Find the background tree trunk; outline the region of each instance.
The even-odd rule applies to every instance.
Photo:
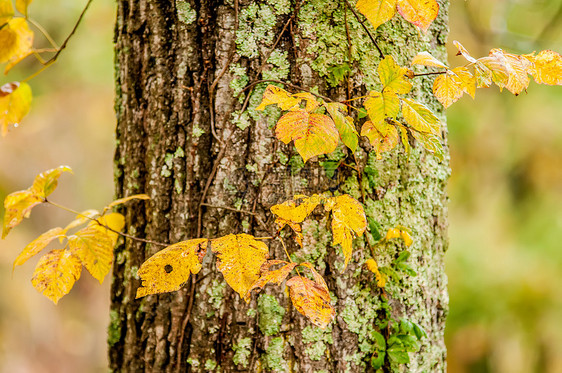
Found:
[[[400,281],[390,283],[386,289],[393,318],[405,317],[420,324],[428,335],[408,366],[394,366],[395,370],[413,372],[445,372],[444,324],[447,307],[446,279],[443,266],[447,227],[445,186],[449,171],[447,159],[439,164],[433,156],[416,146],[408,158],[400,147],[377,161],[363,137],[356,155],[363,176],[343,165],[331,176],[329,161],[355,162],[343,147],[329,157],[319,157],[304,164],[292,145],[287,146],[274,139],[272,128],[280,113],[275,109],[255,112],[267,82],[244,87],[258,79],[283,80],[337,100],[363,95],[367,89],[380,88],[375,68],[380,60],[376,49],[343,0],[201,1],[119,0],[116,30],[117,142],[115,172],[117,197],[146,192],[152,197],[149,204],[139,202],[124,209],[129,234],[169,243],[200,237],[215,238],[232,232],[269,236],[275,230],[269,207],[298,193],[309,194],[330,190],[347,193],[364,202],[368,216],[378,223],[380,234],[399,223],[412,229],[413,242],[409,262],[418,276],[404,275]],[[110,364],[112,371],[195,371],[362,372],[368,370],[375,343],[371,333],[385,316],[381,294],[372,275],[362,264],[371,255],[363,239],[355,240],[353,260],[344,272],[341,248],[332,246],[327,219],[318,213],[304,224],[305,248],[289,247],[296,259],[313,262],[326,280],[335,300],[336,319],[325,331],[315,327],[293,308],[286,292],[279,286],[268,286],[247,304],[226,285],[210,254],[204,260],[204,269],[178,292],[134,300],[140,282],[136,275],[139,265],[162,247],[126,240],[116,249],[109,334]],[[425,35],[397,16],[374,32],[381,49],[405,66],[418,51],[428,50],[444,60],[447,29],[447,1],[440,1],[440,15]],[[416,78],[412,95],[438,112],[441,108],[431,95],[431,78]],[[376,246],[378,265],[388,265],[404,249],[399,241]],[[334,88],[327,81],[346,62],[353,72]],[[270,256],[284,260],[283,250],[274,241],[270,246]],[[366,192],[363,200],[359,186],[362,181]],[[374,225],[368,236],[376,236]]]

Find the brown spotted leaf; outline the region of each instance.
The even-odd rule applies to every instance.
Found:
[[[388,132],[386,136],[382,135],[377,128],[371,121],[364,122],[361,132],[361,136],[366,136],[369,140],[375,151],[378,159],[382,159],[381,153],[389,151],[393,149],[398,143],[399,139],[399,135],[394,125],[390,125],[387,130]]]
[[[193,239],[173,244],[156,253],[142,264],[137,273],[142,281],[142,285],[137,290],[136,299],[147,295],[174,291],[179,290],[184,283],[189,279],[190,274],[197,274],[201,269],[202,259],[206,252],[209,239]]]
[[[259,293],[263,288],[266,285],[270,283],[280,285],[286,278],[289,274],[298,264],[293,262],[290,263],[285,261],[279,260],[269,260],[263,264],[261,270],[261,274],[259,278],[251,287],[247,293],[245,298],[246,302],[249,302],[252,290],[255,290]],[[283,265],[279,268],[271,271],[270,267],[281,265]]]
[[[79,259],[72,255],[70,250],[58,249],[53,250],[42,257],[39,261],[35,269],[32,281],[33,286],[40,292],[55,303],[70,291],[74,284],[80,277],[82,266]]]
[[[222,272],[227,283],[244,299],[254,283],[259,279],[261,273],[260,269],[263,264],[268,258],[268,248],[266,244],[261,241],[256,240],[253,236],[245,234],[231,234],[220,238],[211,240],[211,249],[217,256],[217,269]]]

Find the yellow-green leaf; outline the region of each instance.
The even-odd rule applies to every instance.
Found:
[[[413,242],[409,232],[409,229],[400,225],[395,227],[388,230],[385,239],[388,240],[395,238],[402,238],[406,246],[409,247]]]
[[[264,110],[267,105],[277,104],[280,109],[284,110],[288,110],[295,106],[299,105],[300,99],[295,97],[294,97],[288,92],[281,88],[271,85],[269,85],[266,89],[263,95],[262,101],[258,107],[254,110]]]
[[[27,245],[14,261],[13,267],[24,264],[26,261],[41,251],[53,240],[57,238],[65,236],[66,230],[59,227],[56,227],[42,234],[37,238]]]
[[[72,221],[65,227],[65,231],[67,231],[83,224],[100,215],[99,211],[92,209],[90,209],[82,212],[76,216],[76,219]]]
[[[386,22],[391,19],[394,15],[396,11],[396,0],[359,0],[356,4],[357,9],[366,17],[373,26],[375,30],[382,24]]]
[[[275,131],[277,138],[287,144],[293,139],[297,150],[304,162],[313,157],[322,154],[327,154],[333,152],[336,148],[338,143],[339,135],[334,123],[328,116],[320,114],[311,114],[304,110],[298,110],[287,113],[279,119]]]
[[[58,184],[58,180],[63,172],[68,172],[72,173],[71,168],[63,165],[53,169],[51,169],[41,173],[35,177],[33,184],[30,190],[37,194],[40,197],[45,198],[51,194],[56,188]]]
[[[405,98],[401,100],[402,102],[402,112],[405,122],[417,131],[431,133],[438,135],[440,134],[440,121],[431,111],[431,110],[424,105],[408,98]]]
[[[332,215],[332,223],[333,245],[341,244],[343,253],[345,258],[345,268],[352,256],[352,248],[353,232],[359,236],[362,236],[367,226],[367,222],[364,210],[362,204],[347,194],[330,198],[331,202],[328,206],[331,207]]]
[[[62,249],[53,250],[42,257],[36,266],[32,280],[32,284],[36,289],[55,303],[70,291],[74,284],[80,277],[82,266],[79,259],[73,256],[70,251]]]
[[[436,0],[397,0],[397,8],[399,13],[409,22],[417,26],[426,33],[431,24],[437,17],[439,10],[439,6]]]
[[[387,135],[391,128],[385,125],[385,118],[394,118],[400,113],[400,99],[392,89],[386,89],[381,93],[372,90],[363,104],[373,124],[377,124],[377,128],[382,135]]]
[[[403,125],[397,122],[397,126],[400,131],[400,137],[406,153],[408,156],[410,153],[410,146],[409,141],[408,132],[407,128]]]
[[[12,3],[12,0],[0,0],[0,27],[11,20],[14,15],[14,11]]]
[[[477,77],[477,84],[480,89],[478,74],[482,74],[480,82],[490,80],[496,84],[501,90],[508,82],[508,73],[507,68],[504,62],[506,59],[500,59],[496,56],[492,56],[488,57],[483,57],[478,59],[475,65],[475,70]],[[488,87],[489,84],[482,83],[482,87]]]
[[[0,44],[3,48],[0,48],[0,63],[8,62],[13,59],[18,59],[21,55],[28,54],[28,51],[31,50],[33,42],[33,32],[29,29],[27,21],[23,18],[12,18],[5,26],[0,29]]]
[[[489,54],[502,61],[507,71],[508,77],[505,87],[507,89],[513,94],[518,95],[527,88],[530,82],[530,79],[528,75],[528,70],[531,64],[529,60],[521,56],[507,53],[500,49],[492,49]]]
[[[27,16],[27,9],[28,5],[33,1],[31,0],[16,0],[16,9],[21,13],[26,16]]]
[[[528,72],[532,75],[536,83],[540,84],[555,85],[562,85],[562,56],[558,53],[551,50],[544,50],[535,55],[524,55],[524,57],[532,63],[528,68]]]
[[[247,293],[245,298],[246,302],[249,302],[252,290],[255,290],[259,293],[263,288],[266,285],[270,283],[280,285],[286,278],[289,274],[298,264],[293,262],[290,263],[285,261],[279,260],[269,260],[262,265],[261,271],[261,275],[257,281],[253,284]],[[279,268],[271,271],[270,267],[281,265],[283,265]]]
[[[242,234],[237,235],[231,234],[220,238],[211,240],[211,249],[217,256],[217,269],[222,272],[226,281],[242,298],[246,298],[246,295],[253,285],[260,277],[260,269],[263,264],[268,258],[268,248],[266,244],[257,240],[252,235]]]
[[[30,110],[32,98],[31,87],[26,83],[11,82],[0,87],[0,129],[2,136],[6,136],[10,127],[13,126],[18,126],[21,121]]]
[[[444,156],[444,151],[441,142],[440,137],[433,134],[419,132],[413,131],[412,134],[415,139],[427,150],[435,155],[439,161],[442,161]]]
[[[208,239],[193,239],[174,244],[167,247],[155,254],[142,264],[137,273],[142,281],[142,285],[137,289],[136,298],[142,297],[147,295],[174,291],[179,290],[184,283],[189,279],[190,274],[197,274],[201,269],[202,259],[207,251]]]
[[[12,193],[6,197],[4,201],[5,213],[4,218],[2,238],[5,238],[11,229],[19,224],[24,218],[28,218],[33,207],[44,202],[35,194],[29,190],[25,190]]]
[[[295,276],[288,280],[286,284],[289,288],[289,295],[294,306],[299,312],[305,316],[314,324],[323,329],[335,318],[335,311],[331,305],[331,301],[328,288],[324,280],[314,269],[309,263],[302,263],[301,265],[308,267],[313,273],[315,280],[313,281],[305,277],[299,276]]]
[[[94,220],[85,227],[68,237],[68,242],[69,248],[73,254],[77,256],[92,276],[102,283],[105,276],[109,273],[113,259],[113,251],[118,235],[118,234],[103,227]],[[111,214],[98,218],[99,222],[117,231],[121,230],[124,224],[124,219],[122,215],[117,213],[111,213]]]
[[[406,94],[412,89],[412,85],[408,78],[410,71],[409,69],[402,67],[397,64],[392,56],[388,55],[380,62],[377,70],[384,90],[390,89],[399,94]]]
[[[384,288],[386,284],[386,277],[379,271],[377,262],[374,259],[370,258],[365,263],[368,269],[375,274],[375,277],[377,282],[377,286],[381,288]]]
[[[433,56],[429,53],[429,52],[425,51],[417,54],[413,59],[411,63],[413,65],[419,65],[431,67],[437,67],[447,69],[448,67]]]
[[[355,153],[358,143],[358,133],[353,122],[353,118],[347,115],[347,106],[341,103],[325,103],[324,105],[332,118],[338,131],[343,143]]]
[[[398,144],[399,136],[395,126],[391,125],[388,129],[388,133],[384,136],[379,132],[375,126],[370,120],[364,123],[361,131],[361,135],[366,136],[369,140],[375,151],[377,155],[377,159],[382,159],[381,153],[386,152],[391,150]]]
[[[447,71],[446,74],[439,75],[435,80],[433,86],[433,94],[444,107],[447,108],[455,102],[460,98],[461,98],[464,92],[464,88],[463,84],[457,75],[451,71]]]
[[[471,74],[467,67],[462,66],[454,68],[450,71],[457,76],[458,80],[462,87],[464,92],[470,95],[474,99],[475,95],[476,85],[476,80],[473,74]]]

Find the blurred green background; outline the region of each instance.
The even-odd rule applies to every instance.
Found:
[[[450,298],[450,311],[446,334],[450,373],[544,373],[562,373],[562,122],[562,87],[541,86],[531,83],[528,92],[517,97],[494,88],[479,90],[475,100],[465,96],[448,110],[452,173],[449,186],[450,204],[450,247],[447,257]],[[114,141],[112,24],[114,19],[114,3],[110,0],[96,0],[78,31],[57,63],[31,82],[34,93],[33,109],[20,128],[0,140],[0,200],[13,191],[26,188],[37,173],[62,164],[71,166],[76,174],[62,176],[60,186],[51,199],[77,209],[100,208],[113,199],[112,162]],[[58,306],[36,292],[30,282],[37,258],[12,272],[12,263],[19,252],[33,237],[54,226],[66,224],[73,216],[48,206],[38,206],[34,214],[0,243],[0,362],[0,372],[106,372],[106,326],[109,320],[109,279],[101,286],[86,273]],[[514,53],[526,53],[547,48],[562,52],[562,0],[482,0],[452,1],[450,10],[450,42],[459,39],[474,56],[484,56],[491,47],[500,47]],[[37,0],[30,5],[30,14],[61,42],[71,29],[85,1],[52,0],[48,2]],[[30,58],[8,75],[0,78],[0,84],[23,78],[37,69],[37,64]],[[449,61],[454,66],[464,64],[451,45]],[[36,45],[47,47],[45,40],[36,34]]]

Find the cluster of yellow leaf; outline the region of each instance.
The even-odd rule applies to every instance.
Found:
[[[392,18],[395,14],[397,9],[405,20],[413,24],[426,32],[431,24],[437,16],[439,11],[439,6],[436,0],[359,0],[356,4],[357,9],[369,20],[375,29]]]
[[[310,197],[303,195],[295,195],[294,199],[271,207],[271,212],[277,216],[276,222],[280,231],[286,225],[290,226],[296,234],[296,239],[300,246],[303,247],[302,236],[302,228],[300,225],[304,220],[316,207],[319,203],[324,203],[324,210],[327,212],[332,212],[332,222],[333,244],[336,245],[340,244],[345,258],[345,267],[347,265],[352,256],[352,245],[353,233],[360,236],[364,233],[367,223],[365,214],[361,203],[348,195],[344,195],[333,197],[316,194]]]
[[[5,70],[5,75],[14,66],[22,60],[33,53],[32,47],[34,34],[29,28],[28,24],[25,18],[20,17],[14,18],[15,11],[11,0],[0,0],[0,63],[7,63]],[[30,106],[32,97],[30,87],[25,83],[12,82],[4,85],[0,89],[0,130],[3,136],[6,135],[10,126],[18,126],[23,117],[28,113]],[[22,15],[27,16],[27,7],[32,0],[16,0],[16,8]]]
[[[392,150],[401,140],[407,152],[409,149],[408,132],[425,148],[442,160],[443,150],[441,144],[441,125],[439,119],[425,105],[408,98],[400,98],[397,94],[407,94],[413,88],[409,80],[413,75],[412,71],[397,64],[391,56],[387,56],[379,63],[378,72],[383,88],[381,92],[371,90],[363,104],[368,114],[370,120],[364,123],[360,134],[368,138],[376,153],[378,159],[382,158],[380,153]],[[401,123],[396,120],[401,112],[405,124]]]
[[[52,250],[41,258],[36,266],[32,280],[33,286],[56,304],[58,300],[69,292],[74,284],[79,278],[83,266],[101,283],[110,270],[113,259],[113,248],[117,240],[119,231],[124,227],[124,217],[118,213],[108,213],[109,208],[133,199],[148,199],[147,195],[135,195],[112,202],[101,214],[95,210],[88,210],[81,213],[64,228],[56,227],[42,234],[26,246],[14,261],[13,267],[21,265],[40,252],[57,238],[64,248]],[[61,166],[44,172],[36,177],[32,186],[25,190],[15,192],[7,196],[4,202],[5,210],[2,239],[6,236],[13,227],[29,216],[33,207],[47,201],[46,199],[55,189],[62,172],[72,172],[68,166]],[[69,231],[80,226],[84,226],[70,235]]]
[[[526,90],[530,82],[530,74],[538,84],[562,85],[562,58],[560,54],[550,50],[544,50],[535,55],[535,53],[520,55],[511,54],[499,49],[492,49],[488,56],[477,59],[473,58],[465,48],[457,41],[453,41],[458,50],[457,55],[461,55],[468,61],[468,65],[456,67],[452,69],[432,56],[427,52],[423,52],[415,56],[411,64],[446,69],[445,73],[437,77],[434,82],[433,89],[434,96],[447,108],[467,93],[474,99],[476,88],[488,88],[494,83],[501,89],[505,88],[516,96]]]

